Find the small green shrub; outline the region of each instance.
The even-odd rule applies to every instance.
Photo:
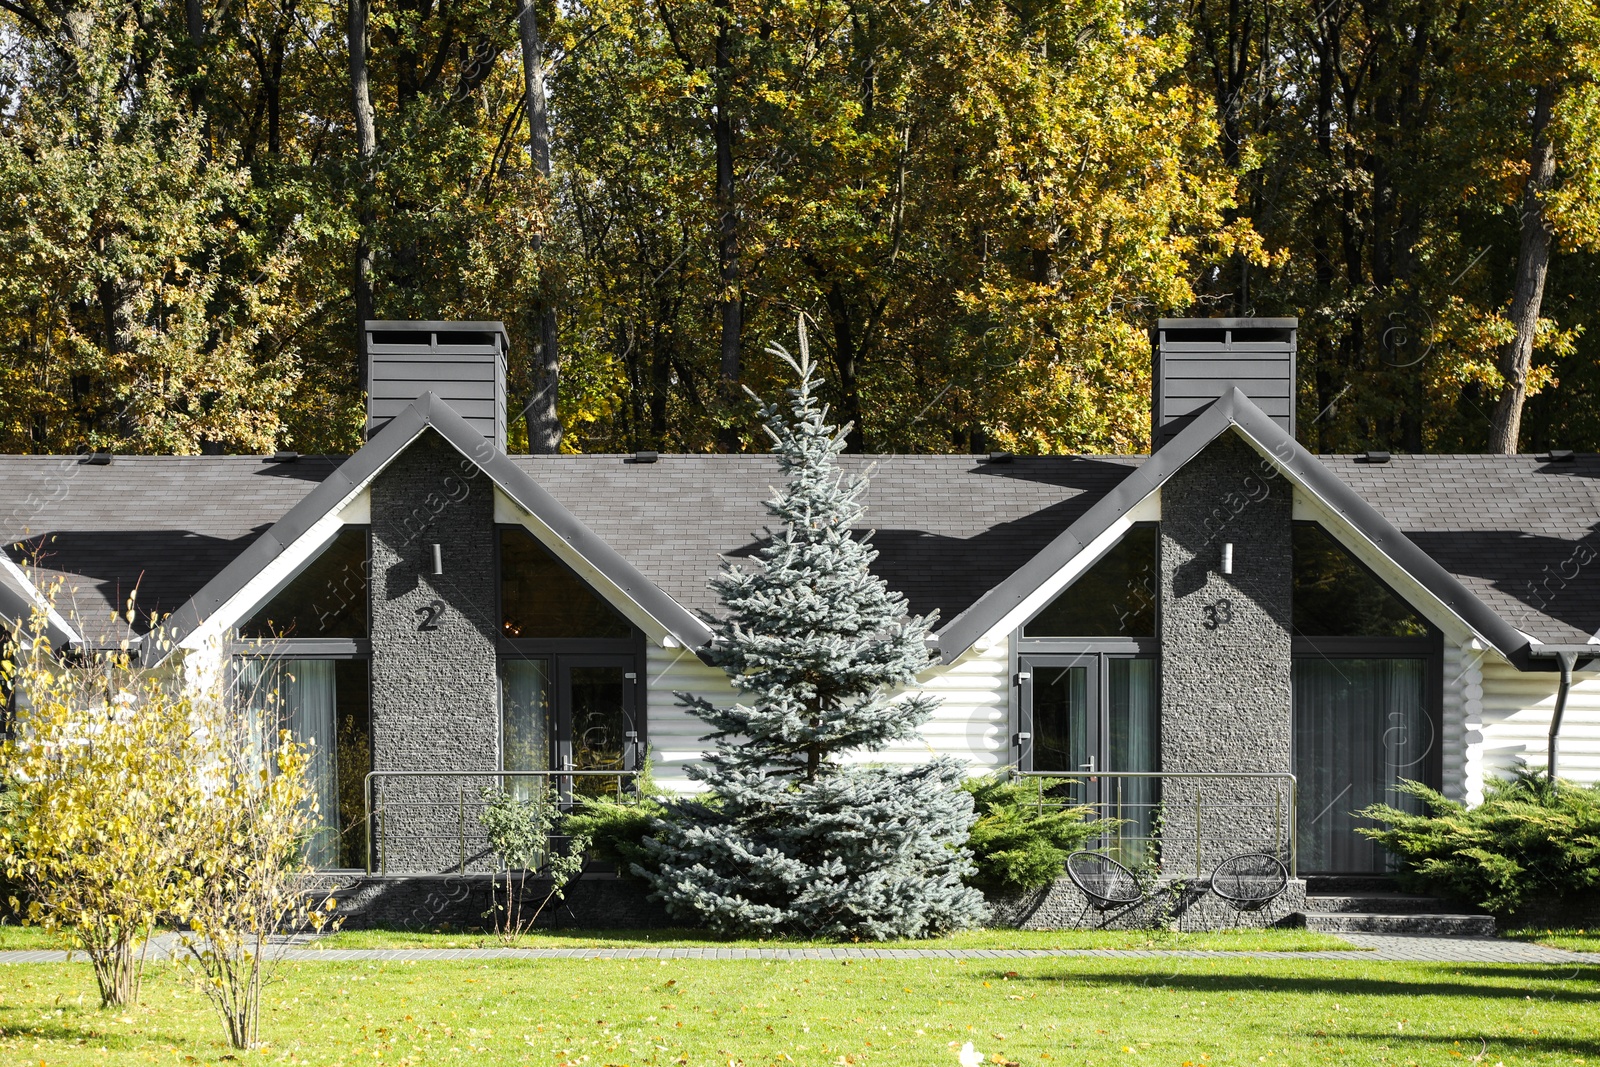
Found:
[[[1376,804],[1359,813],[1386,826],[1358,831],[1377,841],[1402,861],[1401,882],[1408,888],[1456,898],[1504,917],[1532,903],[1575,897],[1600,887],[1600,788],[1581,786],[1525,771],[1512,779],[1487,782],[1483,804],[1470,808],[1416,782],[1404,782],[1401,790],[1424,801],[1424,814],[1415,814]]]
[[[1039,778],[988,776],[966,780],[962,787],[973,795],[977,818],[968,842],[977,870],[967,881],[989,892],[1040,888],[1049,885],[1063,873],[1066,858],[1092,837],[1111,829],[1109,822],[1092,820],[1092,809],[1085,807],[1061,807],[1058,799],[1043,794],[1045,783]]]
[[[584,797],[562,821],[561,833],[587,839],[591,856],[605,863],[614,864],[619,875],[636,879],[632,865],[639,864],[652,869],[651,855],[641,842],[652,834],[654,822],[665,810],[661,800],[661,791],[655,786],[647,759],[632,791],[625,791],[618,797]]]

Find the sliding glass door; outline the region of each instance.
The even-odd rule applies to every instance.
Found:
[[[1293,662],[1294,748],[1298,791],[1300,869],[1312,873],[1380,873],[1386,869],[1386,852],[1375,843],[1356,833],[1358,827],[1377,825],[1355,814],[1374,803],[1419,811],[1420,803],[1397,789],[1403,779],[1429,781],[1435,745],[1433,720],[1428,708],[1430,657],[1402,657],[1303,655]]]

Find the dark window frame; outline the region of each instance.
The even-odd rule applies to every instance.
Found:
[[[494,616],[497,635],[496,678],[496,767],[503,769],[505,760],[503,663],[508,660],[545,659],[549,666],[549,683],[553,689],[551,749],[553,762],[560,762],[562,724],[570,726],[571,708],[565,707],[564,670],[584,662],[609,659],[630,662],[632,678],[630,712],[638,738],[634,752],[639,756],[628,769],[635,770],[648,750],[648,702],[645,679],[648,651],[646,633],[589,581],[548,548],[533,530],[520,523],[495,523],[492,542],[495,592]],[[503,634],[502,534],[507,530],[516,530],[535,540],[558,566],[629,624],[632,635],[618,638],[512,638]]]
[[[1023,742],[1019,737],[1022,732],[1033,733],[1033,674],[1040,667],[1071,667],[1087,660],[1095,688],[1091,698],[1095,704],[1097,721],[1091,734],[1098,738],[1095,754],[1098,762],[1109,753],[1110,721],[1110,672],[1108,665],[1111,660],[1149,660],[1153,665],[1154,673],[1152,698],[1155,710],[1156,750],[1159,759],[1162,726],[1161,701],[1163,671],[1158,639],[1085,641],[1069,642],[1062,639],[1050,639],[1046,648],[1038,638],[1026,642],[1014,641],[1010,659],[1012,706],[1008,762],[1020,771],[1033,771],[1032,737]],[[1063,647],[1072,643],[1081,647]]]

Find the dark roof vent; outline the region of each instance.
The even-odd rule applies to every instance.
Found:
[[[1177,434],[1202,408],[1235,387],[1292,436],[1295,429],[1295,367],[1298,319],[1217,318],[1213,319],[1160,319],[1152,335],[1153,350],[1152,447],[1156,449]]]
[[[1570,449],[1550,449],[1547,455],[1548,462],[1555,463],[1564,463],[1573,462],[1575,455],[1574,451]]]
[[[1013,462],[1013,454],[1007,451],[989,452],[987,459],[988,463],[997,463],[1001,464]]]
[[[368,437],[426,393],[431,392],[504,452],[507,422],[506,378],[507,334],[500,322],[370,321],[366,323],[368,382]]]
[[[634,453],[631,459],[624,461],[639,464],[652,464],[657,462],[659,458],[658,451],[641,450]]]
[[[287,450],[276,451],[266,462],[277,463],[291,463],[295,462],[301,457],[297,451]]]
[[[113,454],[109,452],[92,452],[87,454],[81,459],[80,463],[85,465],[106,466],[110,465],[113,460]]]
[[[1359,457],[1357,461],[1372,464],[1386,464],[1390,462],[1391,458],[1391,453],[1387,451],[1377,450],[1369,450]]]

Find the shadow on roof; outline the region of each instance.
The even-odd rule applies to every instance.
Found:
[[[256,539],[268,526],[260,526],[244,536],[230,540],[179,530],[79,530],[44,533],[7,546],[8,553],[24,570],[32,567],[43,571],[42,580],[58,575],[66,577],[70,588],[74,576],[88,581],[76,590],[76,610],[86,618],[124,609],[129,595],[138,589],[136,630],[147,631],[151,615],[167,615],[180,607]]]
[[[1407,537],[1448,571],[1465,580],[1479,579],[1500,595],[1501,603],[1492,604],[1511,624],[1544,641],[1569,640],[1600,631],[1600,524],[1596,524],[1583,539],[1566,539],[1533,535],[1518,531],[1405,532]]]

